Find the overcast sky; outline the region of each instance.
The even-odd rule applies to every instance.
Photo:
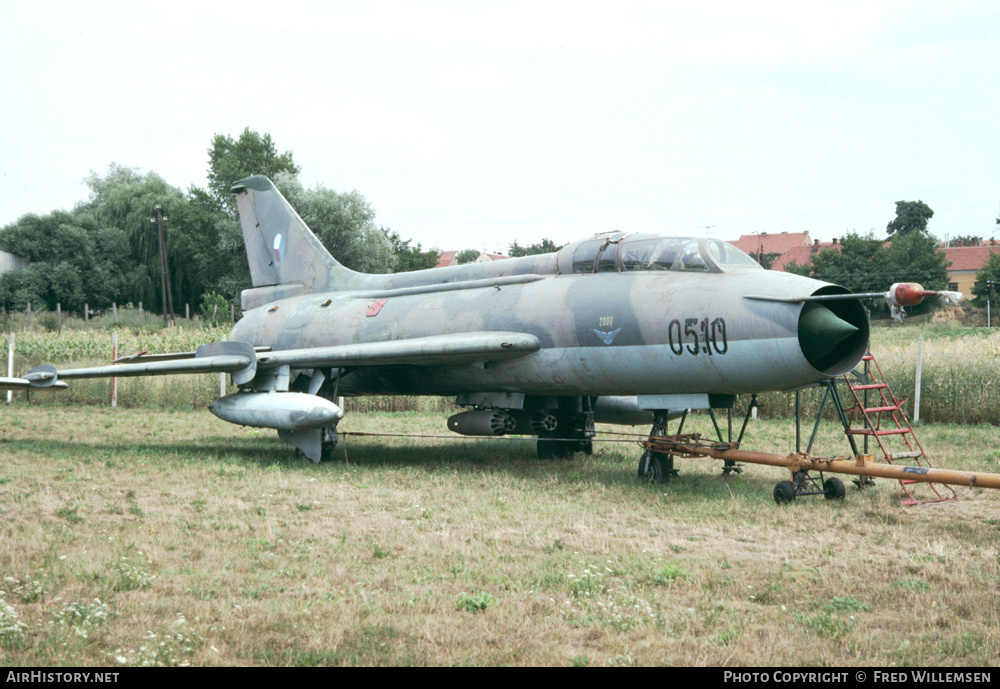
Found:
[[[735,238],[744,233],[806,230],[825,241],[851,230],[883,234],[899,200],[923,200],[936,212],[928,228],[940,237],[970,234],[1000,238],[1000,5],[996,1],[904,2],[744,2],[293,2],[0,2],[0,125],[0,226],[28,214],[71,208],[89,195],[82,181],[92,170],[104,175],[112,162],[159,174],[175,187],[204,186],[208,146],[216,133],[238,136],[245,127],[268,134],[302,166],[302,183],[362,193],[377,212],[377,222],[431,248],[496,250],[549,238],[560,243],[608,229]]]

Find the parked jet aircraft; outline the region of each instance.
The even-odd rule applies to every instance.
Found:
[[[142,355],[112,366],[56,371],[51,365],[35,368],[23,377],[39,388],[75,378],[228,371],[239,391],[212,402],[211,411],[228,422],[277,429],[280,437],[317,462],[336,440],[336,424],[344,414],[335,401],[341,396],[384,394],[452,396],[472,409],[448,419],[451,430],[470,435],[520,434],[537,436],[540,458],[590,450],[595,420],[650,423],[654,412],[728,406],[736,394],[795,389],[844,374],[859,363],[868,345],[870,323],[857,297],[842,287],[791,274],[766,271],[742,251],[718,239],[611,233],[576,241],[556,253],[395,274],[361,274],[343,267],[332,257],[267,178],[255,175],[234,184],[253,284],[242,296],[243,315],[228,339],[182,355]]]

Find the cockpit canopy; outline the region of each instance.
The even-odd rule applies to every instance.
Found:
[[[578,241],[563,248],[558,255],[559,273],[579,273],[641,271],[662,271],[725,272],[732,268],[762,268],[754,259],[732,245],[714,238],[680,237],[667,237],[655,235],[616,233]]]

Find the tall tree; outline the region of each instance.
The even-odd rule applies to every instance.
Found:
[[[876,238],[872,232],[864,236],[851,232],[840,238],[839,249],[825,248],[814,256],[811,263],[794,272],[804,272],[812,277],[844,286],[854,292],[885,291],[894,280],[891,276],[895,268],[888,254],[888,249],[884,241]]]
[[[552,253],[559,251],[563,247],[555,244],[551,239],[543,238],[541,242],[524,247],[518,244],[516,240],[509,246],[509,256],[514,257]]]
[[[90,211],[100,222],[122,229],[129,239],[132,258],[143,269],[126,293],[119,295],[118,301],[142,302],[150,309],[162,309],[160,285],[161,271],[157,226],[151,222],[158,204],[169,220],[163,224],[173,302],[179,306],[185,303],[197,306],[203,293],[215,285],[218,235],[216,227],[218,219],[225,216],[216,207],[214,200],[204,191],[193,187],[188,195],[170,185],[154,172],[141,173],[138,169],[112,164],[105,176],[92,172],[86,181],[91,190],[90,200],[79,205],[77,209]]]
[[[802,266],[788,265],[787,271],[810,276],[844,286],[854,292],[885,292],[894,282],[920,282],[926,289],[939,290],[947,288],[947,262],[944,253],[937,250],[937,240],[928,234],[920,231],[898,236],[887,242],[877,239],[872,232],[865,236],[849,233],[839,239],[840,250],[825,248],[812,258],[812,262]],[[916,313],[931,307],[932,301],[913,309]],[[884,304],[873,304],[874,309],[885,309]]]
[[[412,240],[403,240],[399,233],[382,228],[392,245],[396,258],[396,272],[403,272],[426,269],[435,267],[440,257],[440,252],[436,250],[424,251],[421,244],[412,245]]]
[[[1000,251],[992,252],[987,261],[981,269],[977,272],[973,292],[975,299],[974,303],[978,306],[985,307],[988,299],[995,304],[1000,284]],[[991,290],[990,282],[995,283]]]
[[[53,311],[58,303],[64,310],[81,312],[85,303],[92,308],[107,308],[135,282],[139,269],[130,261],[128,240],[122,229],[101,225],[90,213],[56,211],[46,216],[27,215],[0,230],[0,247],[29,261],[30,265],[22,271],[6,273],[0,279],[0,301],[7,307],[24,308],[29,301],[36,308],[45,307]]]
[[[222,210],[231,216],[236,217],[236,206],[234,197],[230,192],[231,185],[238,180],[253,175],[265,175],[273,180],[282,171],[296,176],[302,169],[294,162],[291,150],[279,154],[270,134],[266,133],[262,136],[247,127],[237,140],[220,134],[215,136],[209,149],[208,192]]]
[[[465,264],[473,262],[480,256],[481,252],[475,249],[464,249],[466,250],[459,251],[456,258],[458,264]]]
[[[272,180],[306,224],[338,262],[353,270],[370,273],[388,273],[395,269],[396,259],[392,244],[383,229],[375,224],[375,212],[367,200],[358,191],[340,192],[318,185],[312,189],[305,189],[294,175],[287,172],[279,172]]]
[[[915,231],[925,232],[929,219],[933,217],[934,211],[923,202],[919,201],[896,201],[896,216],[887,226],[887,232],[890,236],[894,235],[899,236]]]

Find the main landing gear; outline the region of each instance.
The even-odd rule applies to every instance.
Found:
[[[558,398],[558,410],[548,410],[557,421],[553,428],[538,433],[537,453],[538,459],[567,459],[580,452],[590,456],[593,452],[593,439],[596,435],[591,397],[570,397],[568,398]]]

